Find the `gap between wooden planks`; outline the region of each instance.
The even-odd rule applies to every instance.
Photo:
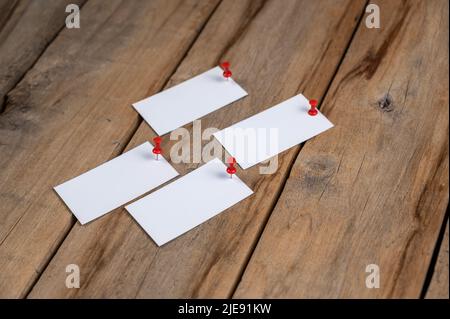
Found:
[[[279,193],[297,151],[297,146],[279,157],[279,169],[275,175],[260,175],[257,167],[238,173],[256,193],[252,197],[161,248],[157,247],[122,208],[86,226],[75,225],[30,293],[30,298],[74,297],[227,297],[232,293],[237,281]],[[205,117],[201,126],[223,128],[300,92],[320,99],[326,90],[347,46],[357,22],[364,10],[364,1],[343,0],[331,7],[328,1],[223,1],[210,20],[167,86],[171,86],[213,66],[223,59],[232,61],[236,79],[251,93],[248,97]],[[79,265],[81,272],[81,289],[67,289],[65,285],[65,266],[71,263]],[[144,122],[133,137],[127,149],[153,137],[154,133]],[[184,174],[198,165],[176,165],[177,170]],[[169,150],[173,142],[169,142],[167,134],[164,138],[163,148]],[[60,207],[61,214],[67,214],[66,208]],[[129,107],[123,103],[119,107]]]
[[[140,122],[139,115],[131,108],[131,103],[160,90],[172,73],[219,2],[215,1],[126,1],[113,0],[109,1],[88,1],[81,10],[81,29],[63,29],[24,78],[8,95],[6,110],[0,117],[0,181],[1,211],[0,238],[0,297],[24,297],[74,223],[73,217],[53,191],[52,187],[116,156],[121,152]]]
[[[448,5],[448,1],[375,1],[380,7],[383,20],[381,30],[370,29],[360,26],[323,104],[323,111],[337,127],[306,144],[296,160],[283,192],[271,216],[233,297],[240,298],[262,297],[353,298],[419,298],[448,202]],[[370,264],[377,264],[380,270],[380,289],[366,288],[366,267]]]

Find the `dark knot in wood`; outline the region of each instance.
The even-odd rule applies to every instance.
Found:
[[[394,102],[392,96],[389,94],[387,94],[378,100],[378,106],[382,112],[391,112],[394,108]]]

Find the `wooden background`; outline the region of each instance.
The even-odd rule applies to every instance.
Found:
[[[373,0],[381,8],[381,29],[366,28],[365,0],[151,0],[57,0],[44,2],[32,0],[0,1],[0,298],[80,298],[93,297],[144,298],[160,297],[387,298],[448,298],[448,237],[449,157],[448,153],[449,105],[449,4],[447,0]],[[331,130],[281,154],[278,169],[274,175],[260,175],[257,166],[237,174],[256,192],[253,196],[159,249],[122,207],[83,227],[79,224],[51,188],[102,163],[156,135],[131,107],[132,103],[207,70],[225,59],[232,61],[234,77],[249,92],[249,96],[202,118],[202,127],[224,128],[299,93],[320,100],[320,108],[336,126]],[[65,5],[74,2],[81,6],[81,29],[65,28]],[[78,264],[81,271],[81,289],[68,289],[65,285],[67,264]],[[380,268],[381,287],[377,289],[366,289],[366,265],[377,264]],[[182,175],[194,169],[197,165],[173,164]],[[167,150],[174,142],[165,135],[163,146]]]

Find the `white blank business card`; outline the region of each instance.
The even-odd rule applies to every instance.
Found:
[[[226,173],[226,166],[217,158],[197,169],[137,201],[127,206],[127,210],[156,243],[159,247],[204,222],[244,199],[254,192],[234,174],[232,178]]]
[[[87,223],[132,200],[164,183],[178,175],[177,171],[161,156],[157,160],[152,152],[153,146],[147,142],[93,169],[54,188],[58,194],[77,218],[81,224]]]
[[[228,80],[223,77],[223,71],[219,66],[212,69],[166,90],[133,104],[133,106],[144,119],[154,130],[158,135],[162,135],[202,117],[247,95],[247,92],[238,85],[233,79],[229,78]]]
[[[310,107],[309,102],[303,95],[299,94],[283,102],[214,134],[215,137],[236,160],[244,170],[256,164],[264,161],[331,128],[333,125],[324,115],[319,112],[314,116],[307,114]]]

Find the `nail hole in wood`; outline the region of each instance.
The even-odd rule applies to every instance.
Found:
[[[378,107],[384,112],[390,112],[393,110],[394,106],[393,99],[391,95],[389,94],[387,94],[378,100]]]

